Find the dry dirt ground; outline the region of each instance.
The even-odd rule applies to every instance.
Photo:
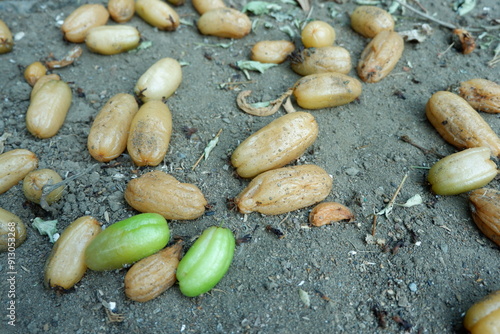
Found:
[[[199,16],[189,2],[176,9],[184,22],[176,32],[159,32],[136,16],[128,23],[138,28],[144,40],[152,42],[150,48],[106,57],[87,51],[71,66],[54,71],[70,84],[74,94],[68,117],[56,137],[36,140],[24,127],[31,87],[24,81],[22,69],[34,61],[62,57],[74,46],[63,40],[59,25],[77,6],[92,1],[30,1],[0,1],[0,16],[18,39],[12,52],[0,56],[0,134],[9,133],[4,149],[28,148],[38,155],[40,168],[53,168],[65,178],[86,172],[66,186],[64,198],[55,205],[53,214],[25,201],[20,184],[0,196],[0,206],[20,216],[28,227],[28,239],[15,251],[15,327],[8,325],[9,274],[5,252],[0,258],[1,333],[398,333],[461,333],[463,315],[470,305],[491,291],[500,289],[499,248],[480,233],[471,219],[467,194],[445,197],[433,195],[426,181],[427,169],[440,158],[399,139],[406,135],[418,145],[446,156],[457,151],[444,141],[426,119],[423,106],[435,91],[451,89],[460,81],[479,77],[499,82],[500,67],[488,67],[499,38],[498,29],[482,35],[474,52],[466,56],[454,47],[450,29],[430,23],[434,32],[422,43],[406,42],[403,55],[393,72],[378,84],[363,84],[363,94],[354,102],[340,107],[310,111],[320,124],[319,138],[295,164],[315,163],[333,176],[334,186],[326,200],[341,202],[353,210],[357,220],[315,228],[308,226],[309,208],[273,217],[254,213],[244,216],[226,206],[249,182],[236,177],[228,157],[241,141],[283,113],[258,118],[241,112],[234,101],[242,89],[252,89],[252,102],[273,100],[300,78],[290,69],[288,61],[263,73],[249,72],[250,78],[233,66],[237,60],[248,60],[250,47],[259,40],[290,39],[283,26],[298,34],[297,25],[308,17],[296,4],[273,1],[282,8],[271,15],[249,15],[254,23],[253,32],[241,40],[227,40],[199,35],[194,23]],[[60,296],[43,287],[43,267],[53,244],[32,227],[33,218],[57,219],[59,232],[80,216],[92,215],[107,226],[137,213],[124,202],[123,192],[128,180],[153,169],[165,170],[180,180],[198,185],[213,208],[206,216],[191,222],[168,222],[173,235],[185,237],[188,246],[207,227],[224,223],[239,238],[251,233],[252,240],[237,247],[231,269],[213,291],[198,298],[185,298],[176,285],[151,302],[137,303],[126,299],[123,288],[124,271],[88,272],[72,291]],[[160,167],[136,168],[126,154],[107,164],[93,161],[86,148],[87,135],[95,115],[110,97],[121,92],[131,93],[139,76],[158,59],[169,56],[183,62],[183,81],[176,94],[166,101],[173,113],[173,133],[168,154]],[[348,16],[357,5],[355,0],[339,1],[315,1],[310,19],[323,19],[337,30],[336,44],[349,49],[354,66],[368,41],[351,30]],[[494,26],[493,19],[500,19],[500,2],[493,0],[478,0],[474,9],[461,18],[453,8],[453,0],[420,1],[429,14],[462,27]],[[423,199],[423,204],[407,208],[396,206],[390,216],[378,216],[375,237],[383,246],[366,239],[372,232],[373,214],[386,207],[404,176],[408,176],[395,202],[402,203],[418,193]],[[397,31],[411,30],[426,22],[411,12],[396,10]],[[221,128],[220,140],[208,158],[191,170],[206,145]],[[98,296],[100,290],[104,301],[117,303],[115,312],[123,315],[123,321],[112,322]],[[494,130],[500,134],[499,115],[481,114]],[[269,225],[282,231],[285,236],[280,239],[265,229]],[[226,1],[239,10],[248,1]],[[198,130],[188,139],[185,128]],[[488,186],[499,189],[498,177]],[[308,295],[310,306],[305,304],[304,293]],[[387,9],[391,1],[378,4]]]

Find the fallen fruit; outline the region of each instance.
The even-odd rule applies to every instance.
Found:
[[[135,48],[140,44],[140,35],[138,30],[134,26],[120,25],[110,26],[106,25],[104,26],[95,27],[89,30],[86,36],[85,43],[89,50],[95,53],[106,55],[112,55],[125,52]]]
[[[383,30],[374,37],[365,48],[361,54],[357,68],[357,72],[362,81],[369,83],[375,83],[383,79],[392,71],[403,54],[404,48],[404,40],[397,32]]]
[[[480,230],[491,240],[500,246],[500,191],[489,188],[482,188],[473,191],[470,193],[469,198],[473,220]]]
[[[170,110],[167,105],[160,101],[156,100],[152,100],[143,104],[133,118],[130,127],[127,142],[127,150],[134,163],[138,166],[156,166],[162,161],[167,153],[172,131],[172,118]]]
[[[438,195],[454,195],[462,193],[482,187],[489,183],[498,173],[495,163],[490,160],[490,149],[486,147],[478,147],[476,148],[470,148],[450,155],[440,160],[433,165],[429,171],[428,180],[432,186],[433,192]]]
[[[295,112],[279,117],[270,123],[251,135],[240,144],[234,151],[231,157],[231,162],[240,176],[246,178],[251,178],[265,171],[281,167],[300,157],[306,150],[316,140],[319,130],[318,125],[314,117],[310,113],[304,112]]]
[[[291,67],[293,71],[300,75],[304,76],[318,73],[331,72],[335,72],[344,74],[348,74],[352,68],[350,52],[343,47],[335,46],[324,46],[326,47],[314,48],[308,48],[295,52],[291,56]]]
[[[431,96],[426,105],[425,112],[429,121],[443,138],[449,143],[460,149],[485,146],[490,148],[494,156],[500,156],[500,139],[483,118],[461,97],[453,93],[445,91],[438,91]]]
[[[43,83],[32,97],[26,115],[26,125],[28,130],[33,136],[44,139],[49,138],[57,134],[64,122],[72,102],[72,90],[66,82],[59,80],[50,80]],[[38,86],[36,84],[34,88]]]
[[[183,294],[189,297],[194,297],[209,291],[221,280],[228,270],[234,255],[235,243],[235,239],[231,230],[221,227],[213,226],[206,229],[202,234],[189,249],[180,262],[178,266],[176,275],[179,282],[180,289]]]
[[[176,11],[169,5],[166,2],[158,0],[136,0],[135,5],[135,11],[144,21],[160,30],[171,31],[176,30],[180,23],[180,18]]]
[[[143,213],[131,217],[113,224],[108,227],[97,236],[87,247],[85,253],[85,262],[90,269],[98,271],[117,269],[121,268],[125,265],[130,264],[155,253],[166,246],[170,238],[170,232],[166,220],[161,215],[153,213]]]
[[[303,77],[297,81],[294,87],[293,93],[299,106],[306,109],[317,109],[328,108],[343,105],[351,102],[360,96],[362,89],[361,83],[356,79],[341,73],[327,72],[308,75]]]
[[[472,334],[496,334],[499,332],[500,324],[500,290],[491,293],[471,306],[466,313],[463,322],[465,328]]]
[[[16,215],[4,209],[0,208],[0,252],[9,252],[14,253],[16,248],[20,246],[26,239],[27,233],[25,225],[21,219]]]
[[[174,220],[189,220],[198,218],[204,214],[206,205],[208,204],[204,196],[198,187],[192,184],[180,182],[172,176],[162,171],[152,171],[130,181],[127,185],[124,195],[127,203],[135,209],[141,212],[149,212],[161,214],[164,218]]]
[[[326,171],[318,166],[309,164],[297,166],[279,168],[262,173],[255,177],[248,185],[234,200],[235,203],[241,213],[259,212],[268,215],[276,215],[300,209],[314,204],[321,201],[328,196],[331,190],[333,181]]]
[[[0,155],[0,194],[4,193],[20,181],[31,171],[37,168],[38,164],[38,157],[32,152],[25,149],[14,149],[1,154]]]
[[[175,59],[167,57],[159,60],[154,64],[140,77],[135,86],[134,89],[135,94],[145,103],[151,100],[164,100],[171,96],[181,84],[182,78],[182,71],[180,63]]]
[[[204,13],[214,9],[222,8],[226,8],[226,6],[222,0],[193,0],[191,1],[193,6],[200,15],[204,14]]]
[[[459,92],[460,96],[463,98],[476,110],[490,113],[500,113],[500,85],[492,81],[484,79],[472,79],[460,83]]]
[[[29,172],[25,177],[23,181],[23,192],[26,198],[30,201],[39,204],[41,200],[43,187],[46,185],[53,185],[57,183],[62,182],[61,176],[55,171],[51,169],[46,168],[44,169],[40,169]],[[45,197],[45,201],[50,205],[58,200],[63,196],[64,186],[61,186],[48,193]]]
[[[1,21],[0,19],[0,54],[2,54],[7,53],[11,51],[14,45],[13,38],[12,34],[9,28],[2,19]]]
[[[51,288],[68,290],[81,280],[86,271],[87,267],[85,263],[85,250],[90,243],[101,231],[101,224],[94,218],[89,216],[85,216],[77,219],[66,228],[54,245],[50,255],[46,263],[45,268],[44,283],[47,288]]]
[[[386,11],[381,8],[374,6],[358,6],[353,12],[350,17],[351,21],[351,26],[354,30],[360,34],[365,37],[372,38],[376,36],[379,32],[384,31],[393,31],[395,23],[390,13]]]
[[[107,6],[109,13],[111,17],[115,22],[122,23],[131,20],[135,12],[135,0],[109,0]]]
[[[238,39],[242,38],[250,33],[252,26],[251,22],[247,15],[237,10],[230,8],[217,8],[208,11],[201,15],[197,22],[197,26],[201,34],[206,35],[210,35],[223,38],[231,38]]]
[[[290,54],[295,50],[295,46],[292,42],[285,40],[267,40],[265,41],[261,41],[257,43],[252,47],[251,52],[251,59],[263,63],[272,63],[279,64],[285,61]]]
[[[106,24],[109,18],[109,12],[102,4],[85,4],[74,10],[65,20],[61,28],[62,31],[66,40],[75,43],[80,43],[84,42],[88,31],[92,28]]]
[[[125,151],[131,123],[134,116],[137,112],[139,108],[135,99],[131,94],[119,93],[110,98],[97,115],[90,129],[87,142],[87,147],[92,157],[97,160],[103,162],[107,162],[116,158]]]
[[[334,44],[336,36],[335,30],[331,25],[323,21],[318,20],[307,23],[301,32],[301,39],[304,47],[309,48],[317,48],[321,47],[330,46]]]
[[[177,243],[137,262],[130,268],[125,276],[124,282],[125,286],[125,294],[130,299],[139,302],[145,302],[154,299],[173,285],[176,281],[176,271],[181,257],[182,245],[182,241]]]
[[[31,85],[29,86],[34,86],[39,79],[45,75],[46,75],[47,69],[41,62],[37,61],[27,66],[24,72],[24,77],[26,81]]]

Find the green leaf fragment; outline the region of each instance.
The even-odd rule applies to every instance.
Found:
[[[476,0],[456,0],[453,5],[453,9],[461,16],[462,16],[470,12],[476,5]]]
[[[269,63],[263,63],[256,61],[237,61],[237,65],[240,69],[245,70],[257,71],[261,73],[263,73],[268,69],[272,67],[277,66],[277,64]]]
[[[254,14],[254,15],[258,15],[267,14],[272,11],[277,11],[281,10],[281,6],[276,4],[263,1],[252,1],[243,7],[242,11],[243,13],[248,12],[250,12]]]
[[[210,141],[204,150],[204,159],[207,160],[209,156],[209,155],[213,149],[214,149],[217,144],[219,140],[219,136],[216,136],[215,138]]]
[[[45,221],[38,217],[36,217],[33,221],[33,227],[35,227],[41,235],[47,235],[49,238],[50,242],[54,243],[56,241],[55,238],[56,233],[57,235],[57,230],[56,226],[58,222],[57,220],[51,220]]]

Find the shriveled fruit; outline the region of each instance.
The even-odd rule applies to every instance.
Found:
[[[404,48],[404,42],[402,37],[398,33],[384,30],[378,33],[365,48],[362,53],[357,68],[357,72],[362,81],[369,83],[376,83],[383,79],[392,71],[403,54]]]
[[[335,202],[322,202],[314,207],[311,211],[309,215],[309,224],[316,226],[321,226],[335,222],[345,220],[353,221],[354,215],[349,208],[339,203]]]
[[[469,198],[473,220],[481,231],[491,240],[500,246],[500,191],[490,188],[482,188],[473,191],[470,193]]]
[[[250,136],[236,148],[231,157],[231,163],[235,167],[237,172],[241,177],[250,178],[255,176],[265,171],[281,167],[300,157],[311,144],[316,140],[319,130],[318,125],[314,117],[310,113],[302,112],[294,112],[283,116],[273,121]]]
[[[176,281],[176,271],[181,257],[182,245],[182,241],[177,243],[137,262],[130,268],[125,276],[124,285],[125,283],[125,294],[130,299],[139,302],[145,302],[154,299],[173,285]]]
[[[349,73],[352,67],[351,58],[349,51],[342,47],[334,46],[324,46],[326,47],[314,48],[308,48],[299,50],[291,55],[291,67],[297,74],[305,76],[312,74],[328,72],[335,72],[345,74]]]
[[[127,186],[124,194],[126,202],[139,212],[151,212],[160,214],[167,219],[178,220],[185,220],[196,219],[204,214],[206,205],[208,204],[203,194],[198,187],[193,184],[185,183],[180,182],[172,176],[162,171],[152,171],[130,181]]]
[[[318,166],[309,164],[297,166],[279,168],[262,173],[255,177],[248,185],[234,200],[235,203],[241,213],[259,212],[268,215],[276,215],[300,209],[311,205],[321,201],[328,196],[331,190],[333,181],[326,171]]]
[[[433,94],[426,104],[425,112],[429,121],[443,138],[449,143],[460,149],[484,146],[489,147],[494,156],[500,156],[500,139],[483,118],[461,97],[453,93],[445,91],[440,91]]]
[[[466,100],[474,109],[490,113],[500,113],[500,85],[492,81],[484,79],[472,79],[460,83],[459,92],[460,96]]]

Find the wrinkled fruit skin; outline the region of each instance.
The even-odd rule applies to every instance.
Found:
[[[469,199],[471,206],[471,211],[473,220],[481,231],[491,240],[500,246],[500,191],[488,188],[483,188],[470,192]]]
[[[180,289],[183,294],[189,297],[194,297],[209,291],[221,280],[228,270],[234,255],[235,243],[235,239],[231,230],[221,227],[213,226],[206,229],[202,234],[195,242],[184,256],[180,262],[176,274]]]
[[[495,291],[485,297],[481,300],[477,302],[469,308],[465,315],[463,323],[465,328],[472,334],[498,334],[500,330],[500,291]]]
[[[333,202],[322,202],[314,207],[311,211],[309,215],[309,223],[314,226],[321,226],[335,222],[346,220],[351,221],[354,219],[354,215],[349,208],[339,203]]]
[[[240,176],[246,178],[251,178],[265,171],[281,167],[300,157],[316,140],[319,130],[318,125],[314,117],[310,113],[302,112],[294,112],[283,116],[273,121],[250,136],[236,148],[231,157],[231,162]]]
[[[127,203],[140,212],[148,212],[161,214],[164,218],[174,220],[191,220],[202,216],[208,203],[201,191],[197,186],[187,183],[181,183],[172,176],[162,171],[152,171],[130,181],[128,184],[124,195]]]
[[[377,34],[364,49],[360,57],[360,60],[357,67],[358,74],[362,81],[369,83],[376,83],[383,79],[392,71],[403,54],[404,48],[404,40],[398,33],[384,30]]]
[[[342,47],[336,46],[325,46],[327,47],[315,48],[307,48],[293,53],[291,57],[291,67],[293,71],[300,75],[304,76],[318,73],[331,72],[335,72],[344,74],[348,74],[351,70],[352,67],[350,54],[348,50]]]
[[[492,81],[484,79],[472,79],[460,83],[459,91],[459,95],[463,98],[476,110],[491,113],[500,113],[500,85]]]
[[[331,190],[333,181],[326,171],[320,167],[315,165],[310,164],[290,167],[284,167],[268,171],[258,175],[249,184],[234,200],[235,203],[241,213],[259,212],[268,215],[276,215],[300,209],[311,205],[321,201],[328,196]]]
[[[464,150],[450,155],[440,160],[433,165],[429,171],[428,180],[432,186],[432,191],[438,195],[455,195],[479,188],[488,184],[498,173],[496,165],[490,158],[491,151],[486,147],[478,147]]]
[[[440,91],[433,94],[426,104],[425,112],[429,121],[443,138],[449,143],[459,149],[485,146],[490,148],[494,156],[500,156],[500,139],[483,118],[461,97],[453,93],[445,91]]]
[[[175,244],[143,259],[134,264],[128,271],[124,280],[126,296],[130,299],[139,302],[145,302],[154,299],[173,285],[176,281],[176,270],[180,260],[182,248],[182,241]]]
[[[90,269],[98,271],[117,269],[122,268],[125,264],[130,264],[155,253],[166,246],[170,238],[170,232],[166,220],[161,215],[153,213],[143,213],[131,217],[111,225],[98,235],[88,246],[85,252],[85,262]]]

